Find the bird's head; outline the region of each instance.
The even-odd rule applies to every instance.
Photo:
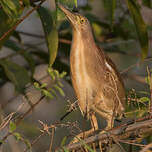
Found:
[[[62,5],[60,4],[58,4],[59,7],[64,13],[70,22],[73,28],[78,32],[78,31],[81,32],[87,32],[91,30],[90,24],[87,18],[78,13],[74,13],[69,10]]]

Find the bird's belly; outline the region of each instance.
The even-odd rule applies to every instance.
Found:
[[[82,113],[88,113],[89,111],[90,105],[92,101],[93,97],[93,94],[92,87],[89,75],[86,71],[86,70],[85,66],[86,67],[85,63],[82,58],[75,56],[71,56],[71,65],[70,63],[71,69],[71,74],[72,82],[76,95],[78,99],[79,106]]]

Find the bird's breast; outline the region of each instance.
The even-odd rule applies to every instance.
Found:
[[[89,106],[92,96],[91,83],[90,78],[87,72],[86,67],[87,66],[85,60],[85,56],[84,47],[81,41],[79,43],[75,43],[78,45],[72,45],[70,59],[71,74],[72,82],[76,95],[78,99],[80,108],[82,113],[87,113],[89,110]]]

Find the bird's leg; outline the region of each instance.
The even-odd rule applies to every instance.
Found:
[[[108,117],[107,120],[107,127],[104,129],[107,130],[112,129],[114,125],[114,115],[113,117],[112,115]]]
[[[93,132],[94,131],[98,130],[98,124],[97,119],[94,113],[93,112],[90,116],[91,124]]]
[[[77,142],[80,140],[78,139],[83,139],[91,135],[91,133],[92,135],[94,131],[98,130],[98,123],[96,117],[94,113],[92,113],[90,114],[91,126],[92,128],[90,130],[83,132],[79,134],[75,137],[74,138],[72,142],[73,143]]]
[[[107,133],[107,130],[109,130],[113,128],[114,122],[114,115],[111,111],[111,113],[104,111],[103,111],[99,109],[93,105],[92,106],[92,110],[99,114],[101,116],[106,119],[107,123],[107,125],[105,129],[100,132],[100,134],[105,133]],[[102,144],[100,140],[99,142],[99,148],[101,152],[102,152]],[[107,143],[106,141],[105,143]]]
[[[107,123],[107,127],[103,130],[108,130],[113,128],[114,122],[114,115],[111,113],[104,111],[101,110],[94,106],[92,106],[92,110],[93,110],[101,116],[106,119]]]

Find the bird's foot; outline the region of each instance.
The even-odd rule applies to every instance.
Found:
[[[109,130],[113,129],[111,128],[113,127],[108,127],[107,125],[107,127],[103,129],[103,130],[98,133],[103,134],[109,134]]]
[[[105,129],[99,132],[99,134],[106,134],[108,138],[104,140],[102,140],[102,143],[99,139],[99,149],[101,152],[106,150],[105,149],[107,146],[108,148],[109,143],[112,143],[108,141],[112,141],[110,138],[110,133],[108,131],[112,128],[110,127],[106,127]],[[106,145],[106,146],[105,147],[105,145]]]
[[[71,142],[70,143],[70,144],[78,142],[92,135],[94,135],[92,134],[96,131],[93,129],[86,131],[79,134],[75,136]]]

